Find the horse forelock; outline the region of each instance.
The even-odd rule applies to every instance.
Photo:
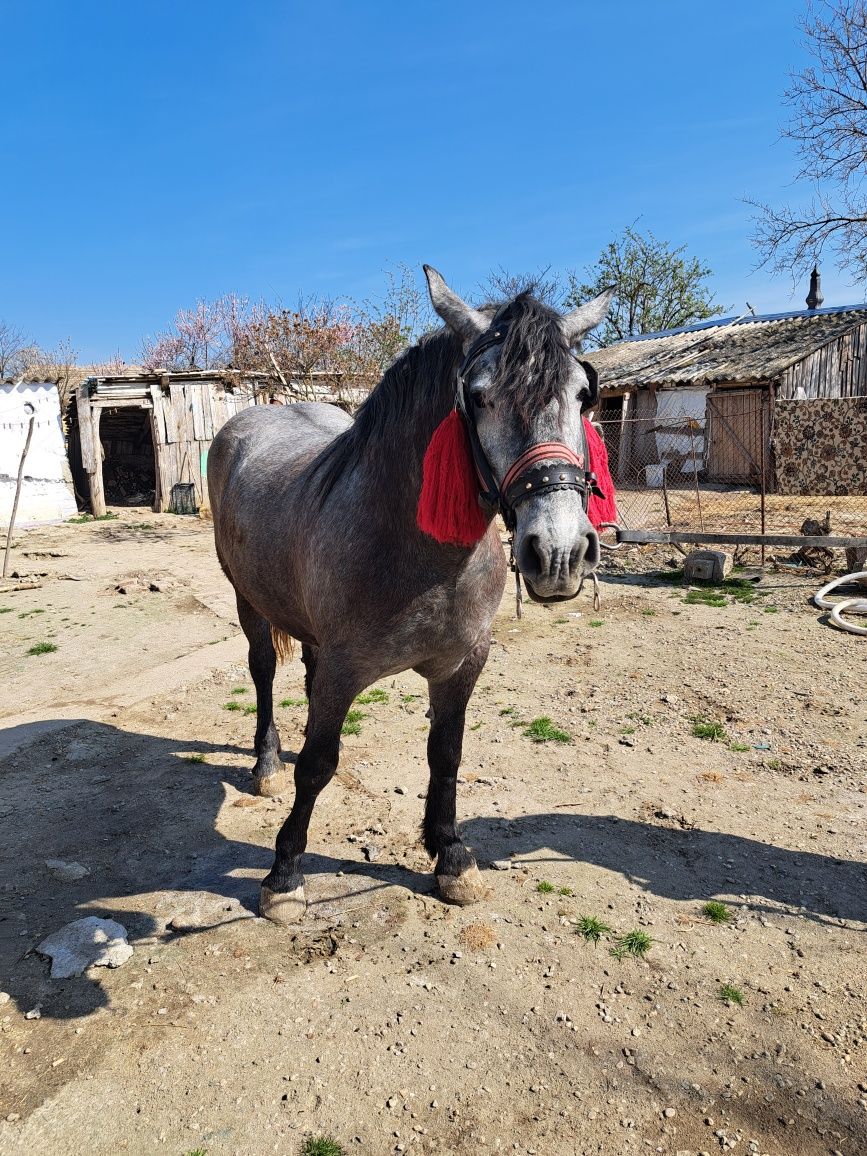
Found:
[[[514,411],[526,429],[534,416],[542,411],[553,401],[562,397],[570,376],[570,353],[557,312],[524,291],[497,312],[497,321],[508,325],[507,335],[500,352],[492,384],[492,393]]]

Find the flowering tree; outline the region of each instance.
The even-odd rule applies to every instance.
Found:
[[[325,389],[339,402],[354,405],[359,390],[369,390],[427,322],[426,299],[414,283],[413,272],[404,266],[386,273],[386,289],[381,299],[368,300],[361,304],[313,296],[300,298],[294,310],[261,302],[251,304],[246,298],[231,294],[210,302],[200,300],[192,310],[179,310],[170,329],[145,342],[141,360],[147,370],[233,369],[270,377],[295,394],[308,399],[320,396]]]

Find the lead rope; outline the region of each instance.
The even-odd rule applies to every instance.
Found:
[[[595,569],[591,574],[594,589],[593,594],[593,606],[595,612],[599,612],[601,605],[600,583],[597,575]]]
[[[512,534],[509,539],[510,553],[509,565],[515,576],[516,618],[522,619],[522,607],[523,597],[521,585],[521,575],[516,563],[514,552],[514,538]]]

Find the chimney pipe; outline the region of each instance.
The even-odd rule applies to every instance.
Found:
[[[809,310],[817,310],[823,303],[824,299],[821,289],[821,276],[817,265],[814,265],[810,280],[809,292],[806,300],[806,304]]]

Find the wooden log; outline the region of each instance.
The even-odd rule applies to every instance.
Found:
[[[99,432],[102,409],[89,407],[95,460],[93,471],[88,473],[91,504],[91,511],[94,517],[103,517],[107,511],[104,492],[103,473],[103,455]]]
[[[78,388],[76,395],[79,441],[81,453],[82,466],[87,474],[93,473],[96,459],[93,442],[93,434],[90,416],[89,390],[85,384]]]

